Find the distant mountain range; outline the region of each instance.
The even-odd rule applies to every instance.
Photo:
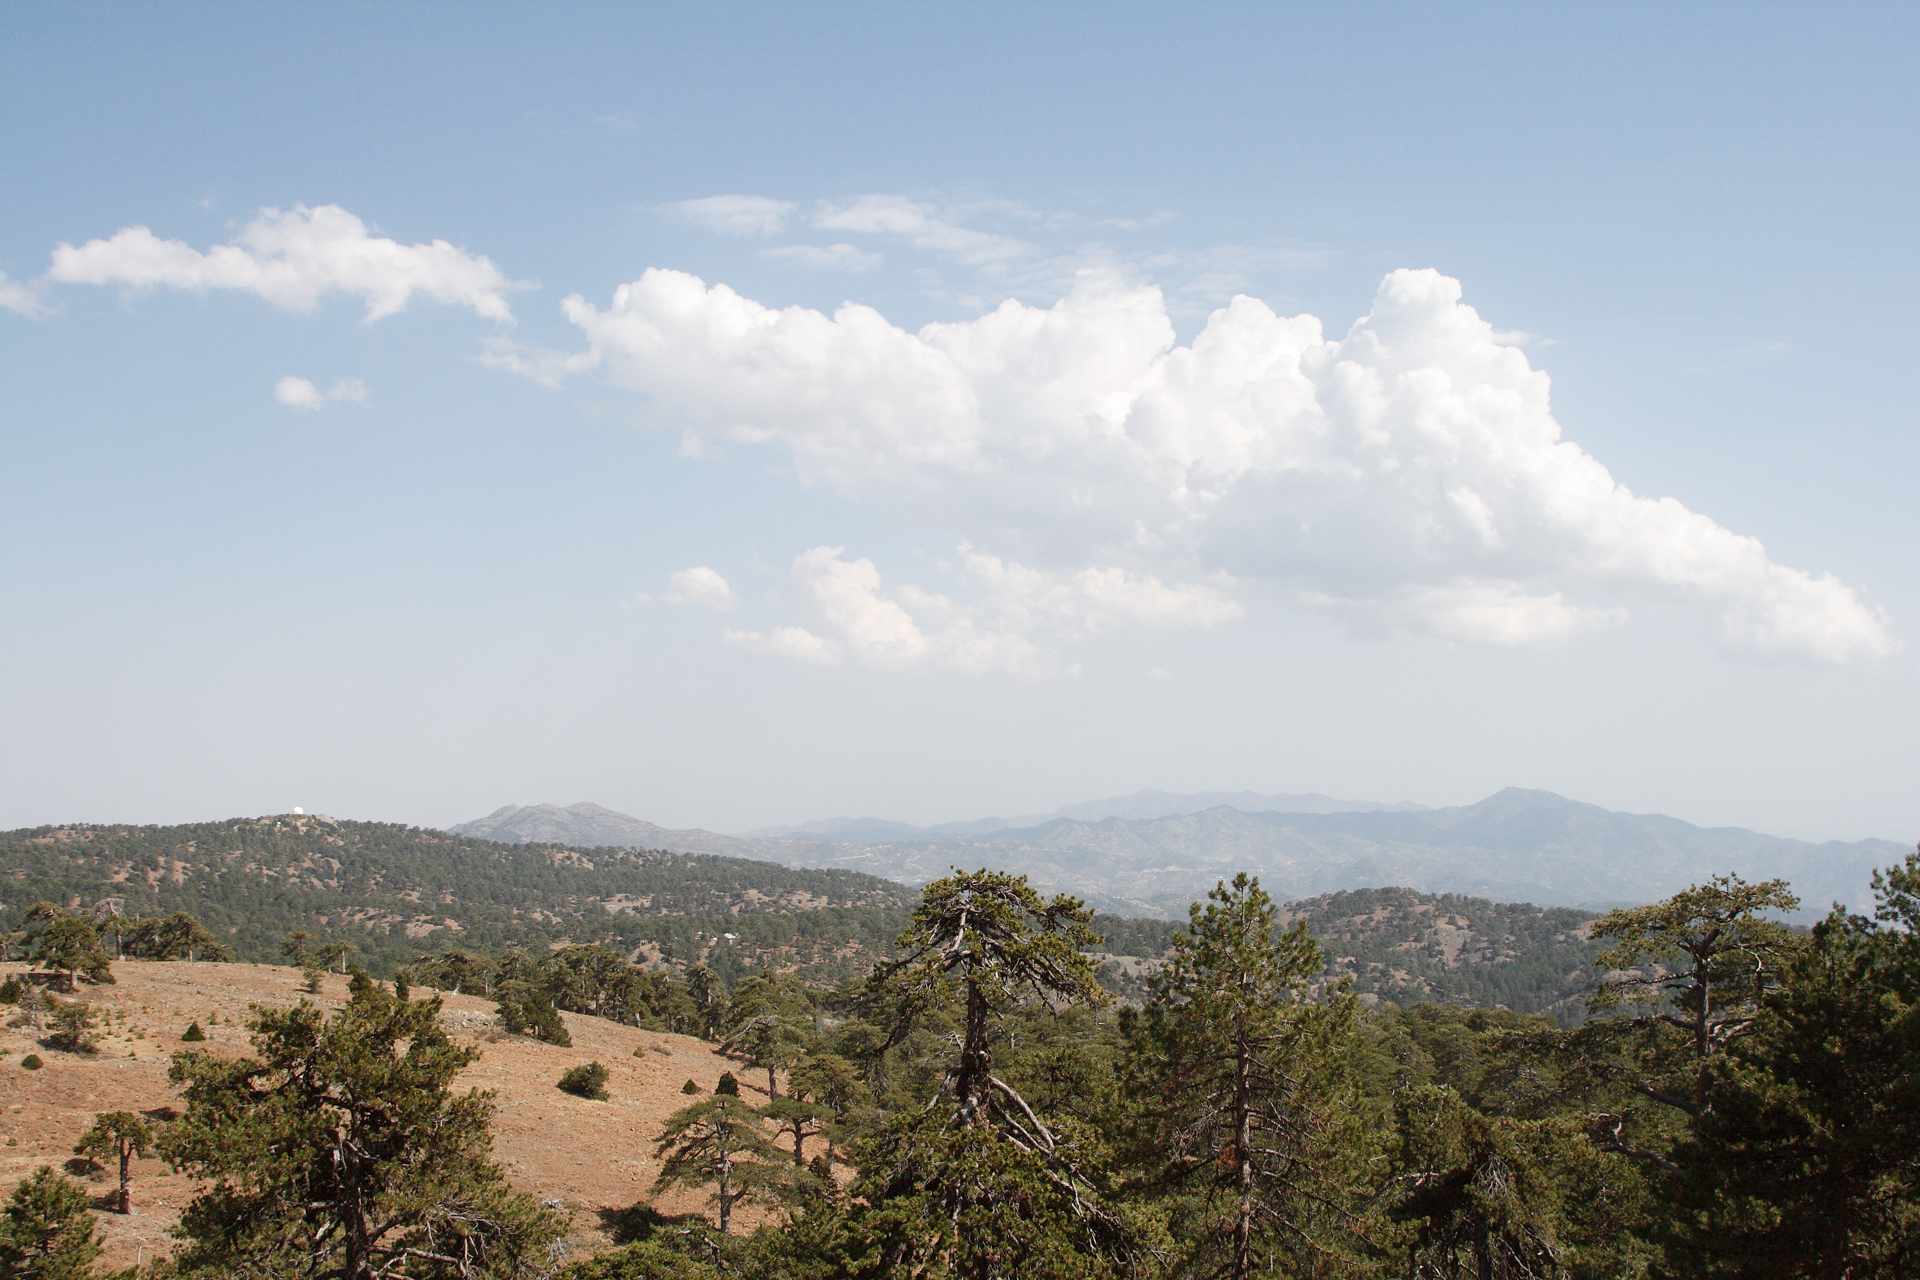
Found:
[[[1196,813],[1223,806],[1247,813],[1277,812],[1310,814],[1416,810],[1420,806],[1344,800],[1318,793],[1260,793],[1246,790],[1179,793],[1156,790],[1143,791],[1066,806],[1047,813],[1010,818],[995,817],[922,826],[878,818],[842,817],[753,831],[748,836],[809,840],[922,842],[973,838],[1004,831],[1038,827],[1059,818],[1092,823],[1109,819],[1143,820]]]
[[[737,837],[702,830],[672,831],[592,805],[510,807],[452,829],[458,834],[492,840],[665,848],[763,859],[791,866],[852,869],[913,885],[938,877],[954,866],[1022,871],[1044,887],[1075,892],[1103,911],[1128,915],[1179,915],[1219,879],[1248,870],[1282,901],[1357,888],[1395,886],[1545,905],[1596,908],[1655,900],[1721,872],[1789,879],[1813,916],[1835,901],[1867,906],[1871,871],[1904,858],[1909,846],[1886,840],[1814,843],[1730,828],[1703,828],[1671,817],[1615,812],[1542,791],[1509,788],[1472,805],[1425,809],[1344,802],[1321,796],[1146,792],[1080,806],[1037,821],[993,819],[928,827],[870,819],[837,819]]]

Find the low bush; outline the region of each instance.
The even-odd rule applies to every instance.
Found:
[[[182,1042],[205,1042],[206,1036],[199,1022],[195,1021],[190,1023],[181,1036]]]
[[[591,1100],[608,1100],[606,1085],[609,1075],[607,1067],[595,1061],[569,1069],[559,1080],[558,1087],[563,1091]]]
[[[20,1064],[22,1068],[30,1071],[42,1069],[43,1061],[38,1055],[30,1053],[22,1059]]]

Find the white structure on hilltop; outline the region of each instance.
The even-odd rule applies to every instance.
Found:
[[[304,808],[300,806],[294,806],[291,811],[292,815],[297,816],[304,816]]]

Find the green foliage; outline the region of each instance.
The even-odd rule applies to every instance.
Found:
[[[1792,956],[1750,1030],[1706,1071],[1698,1117],[1676,1152],[1680,1208],[1666,1233],[1670,1267],[1698,1276],[1905,1276],[1920,1253],[1920,982],[1920,853],[1874,880],[1880,903],[1874,920],[1848,915],[1838,908],[1814,930],[1809,945]]]
[[[568,1267],[560,1275],[559,1280],[721,1280],[722,1273],[707,1263],[659,1241],[645,1241],[620,1248]]]
[[[112,983],[109,959],[102,945],[98,931],[91,922],[42,900],[27,908],[26,957],[42,970],[57,974],[66,990],[72,990],[78,977],[97,983]]]
[[[41,1070],[44,1064],[38,1054],[27,1053],[21,1060],[20,1064],[23,1069],[31,1071]]]
[[[956,1051],[939,1073],[937,1091],[929,1102],[896,1115],[858,1145],[855,1222],[889,1273],[942,1277],[1118,1275],[1145,1246],[1150,1230],[1117,1196],[1106,1153],[1097,1136],[1071,1120],[1040,1116],[1015,1086],[994,1072],[994,1048],[1010,1020],[1022,1012],[1106,1003],[1084,949],[1094,941],[1088,910],[1072,897],[1041,898],[1023,877],[978,870],[931,883],[897,947],[897,958],[875,970],[858,1002],[886,1032],[879,1051],[906,1044],[927,1022],[957,1017]]]
[[[529,1036],[543,1042],[564,1047],[572,1045],[571,1037],[545,988],[533,982],[514,980],[501,984],[497,1005],[497,1015],[502,1027],[508,1034]]]
[[[700,1094],[703,1090],[695,1081],[690,1078],[682,1086],[681,1091],[683,1095],[691,1096]]]
[[[123,938],[124,954],[132,958],[156,960],[230,961],[235,958],[234,950],[209,930],[192,914],[175,910],[163,916],[113,922]]]
[[[184,1113],[161,1140],[169,1163],[206,1184],[181,1217],[185,1247],[176,1259],[183,1275],[321,1275],[441,1278],[522,1275],[546,1264],[560,1224],[527,1197],[511,1190],[490,1156],[491,1097],[475,1092],[453,1094],[450,1083],[477,1053],[454,1044],[439,1025],[439,1000],[405,1001],[370,987],[331,1018],[306,1003],[287,1011],[258,1010],[250,1021],[255,1056],[227,1061],[193,1049],[176,1055],[170,1076],[187,1101]]]
[[[804,1048],[811,1030],[811,1009],[806,992],[795,984],[757,975],[744,979],[736,988],[727,1008],[728,1031],[720,1042],[721,1052],[739,1056],[748,1067],[766,1071],[768,1097],[778,1096],[777,1072],[790,1067]]]
[[[609,1098],[606,1086],[609,1076],[607,1068],[596,1060],[569,1069],[560,1077],[557,1087],[563,1091],[585,1099],[603,1101]]]
[[[198,1021],[191,1022],[180,1037],[183,1042],[192,1043],[203,1042],[207,1039],[204,1032]]]
[[[88,1209],[88,1198],[82,1186],[44,1166],[27,1177],[13,1191],[0,1218],[0,1275],[13,1280],[86,1280],[95,1275],[94,1264],[102,1251]]]
[[[21,997],[23,986],[17,976],[9,975],[4,982],[0,982],[0,1005],[16,1005]]]
[[[1691,1112],[1700,1108],[1709,1061],[1751,1031],[1762,999],[1778,985],[1780,973],[1800,948],[1802,938],[1767,915],[1796,910],[1800,902],[1779,879],[1751,885],[1736,876],[1721,876],[1658,904],[1613,912],[1594,923],[1593,936],[1610,944],[1596,960],[1609,973],[1590,1003],[1595,1015],[1614,1015],[1613,1021],[1589,1031],[1590,1039],[1604,1039],[1623,1030],[1639,1067],[1637,1087],[1650,1100]]]

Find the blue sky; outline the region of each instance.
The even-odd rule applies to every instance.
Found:
[[[1622,806],[1812,835],[1911,835],[1920,824],[1914,402],[1916,19],[1899,9],[1165,8],[676,7],[651,10],[148,10],[22,5],[3,20],[7,198],[0,225],[0,624],[0,823],[201,817],[287,808],[444,823],[511,801],[591,798],[662,821],[730,828],[845,811],[930,820],[1037,808],[1131,786],[1304,788],[1443,803],[1522,783]]]

